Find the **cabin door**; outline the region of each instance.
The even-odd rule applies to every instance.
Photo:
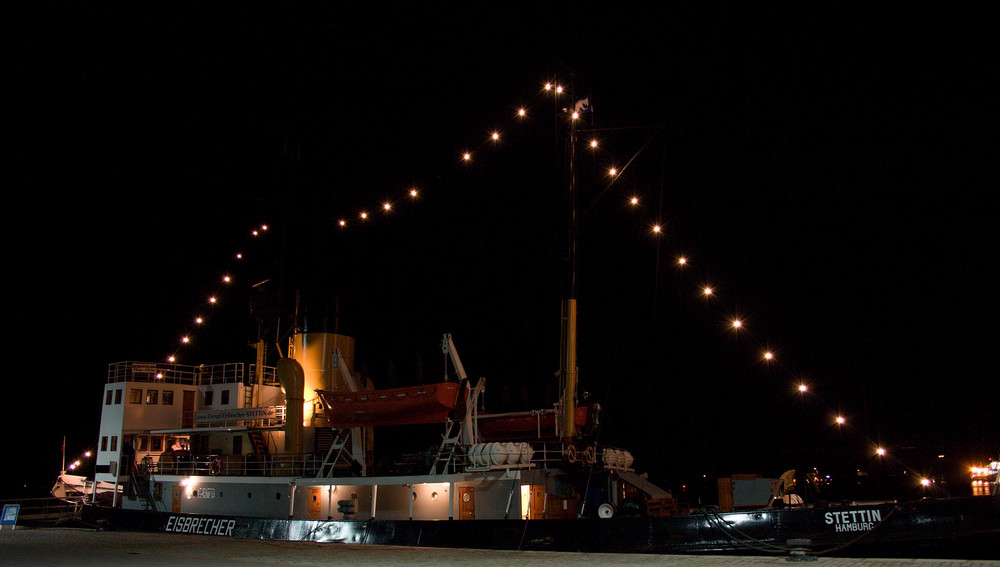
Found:
[[[309,519],[321,519],[322,515],[322,489],[318,487],[309,487],[309,494],[308,513]]]
[[[176,485],[172,487],[172,496],[171,513],[180,513],[181,509],[182,487]]]
[[[530,491],[528,519],[540,519],[544,518],[546,506],[547,494],[546,485],[530,485]]]
[[[181,428],[193,428],[194,424],[195,402],[195,391],[184,390],[183,393],[181,423]]]
[[[458,486],[459,508],[459,520],[470,520],[475,519],[475,488],[472,487]]]

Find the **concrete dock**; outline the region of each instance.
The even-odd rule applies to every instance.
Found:
[[[141,565],[145,567],[186,566],[236,567],[241,566],[396,566],[522,566],[532,565],[553,567],[622,566],[698,567],[707,566],[736,567],[776,567],[790,565],[784,557],[753,557],[567,553],[524,551],[504,551],[373,546],[240,539],[153,533],[111,532],[71,528],[8,529],[0,530],[0,566],[92,566],[109,567]],[[807,564],[828,567],[1000,567],[1000,561],[920,559],[863,559],[821,557]]]

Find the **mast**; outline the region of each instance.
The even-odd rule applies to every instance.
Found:
[[[576,295],[578,214],[575,176],[576,122],[571,115],[570,122],[568,164],[568,197],[569,201],[568,254],[568,270],[567,297],[562,301],[560,375],[561,387],[560,412],[561,436],[565,442],[571,440],[576,434],[575,422],[577,378],[576,347],[577,338],[576,319]]]

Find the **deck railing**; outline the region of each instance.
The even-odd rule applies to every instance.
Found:
[[[193,385],[202,385],[236,383],[250,384],[256,380],[256,364],[226,363],[210,365],[190,365],[156,362],[123,361],[109,364],[108,371],[108,383],[125,382],[151,382]],[[263,384],[275,386],[278,382],[274,368],[265,366],[263,370]]]
[[[262,455],[168,455],[167,459],[161,455],[151,455],[140,464],[143,474],[164,474],[198,476],[315,476],[320,469],[322,457],[316,454],[279,454]]]

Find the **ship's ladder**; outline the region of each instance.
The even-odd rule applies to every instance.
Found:
[[[317,477],[328,477],[332,476],[335,468],[341,461],[353,467],[356,463],[360,465],[354,457],[351,450],[348,449],[352,435],[352,428],[344,427],[336,430],[336,435],[320,467]]]
[[[448,472],[454,472],[457,466],[456,457],[457,449],[461,446],[470,447],[477,443],[476,415],[479,398],[485,389],[485,379],[480,378],[474,387],[469,390],[466,399],[464,416],[455,416],[455,420],[450,417],[447,421],[441,443],[431,467],[429,474],[442,474]],[[446,345],[450,344],[450,335],[446,335]],[[460,366],[455,353],[456,365]],[[464,376],[464,369],[459,372]]]
[[[141,499],[143,510],[152,511],[156,511],[156,501],[150,489],[152,482],[152,474],[144,467],[140,468],[134,461],[131,464],[131,469],[132,485],[134,486],[137,496]]]
[[[264,456],[269,454],[268,446],[263,431],[257,430],[248,430],[247,435],[251,443],[255,455]]]
[[[455,435],[451,435],[454,426],[457,422],[449,420],[446,430],[430,470],[430,474],[441,474],[449,472],[449,468],[454,469],[456,448],[459,444],[461,436],[461,427],[457,428],[459,430]]]

